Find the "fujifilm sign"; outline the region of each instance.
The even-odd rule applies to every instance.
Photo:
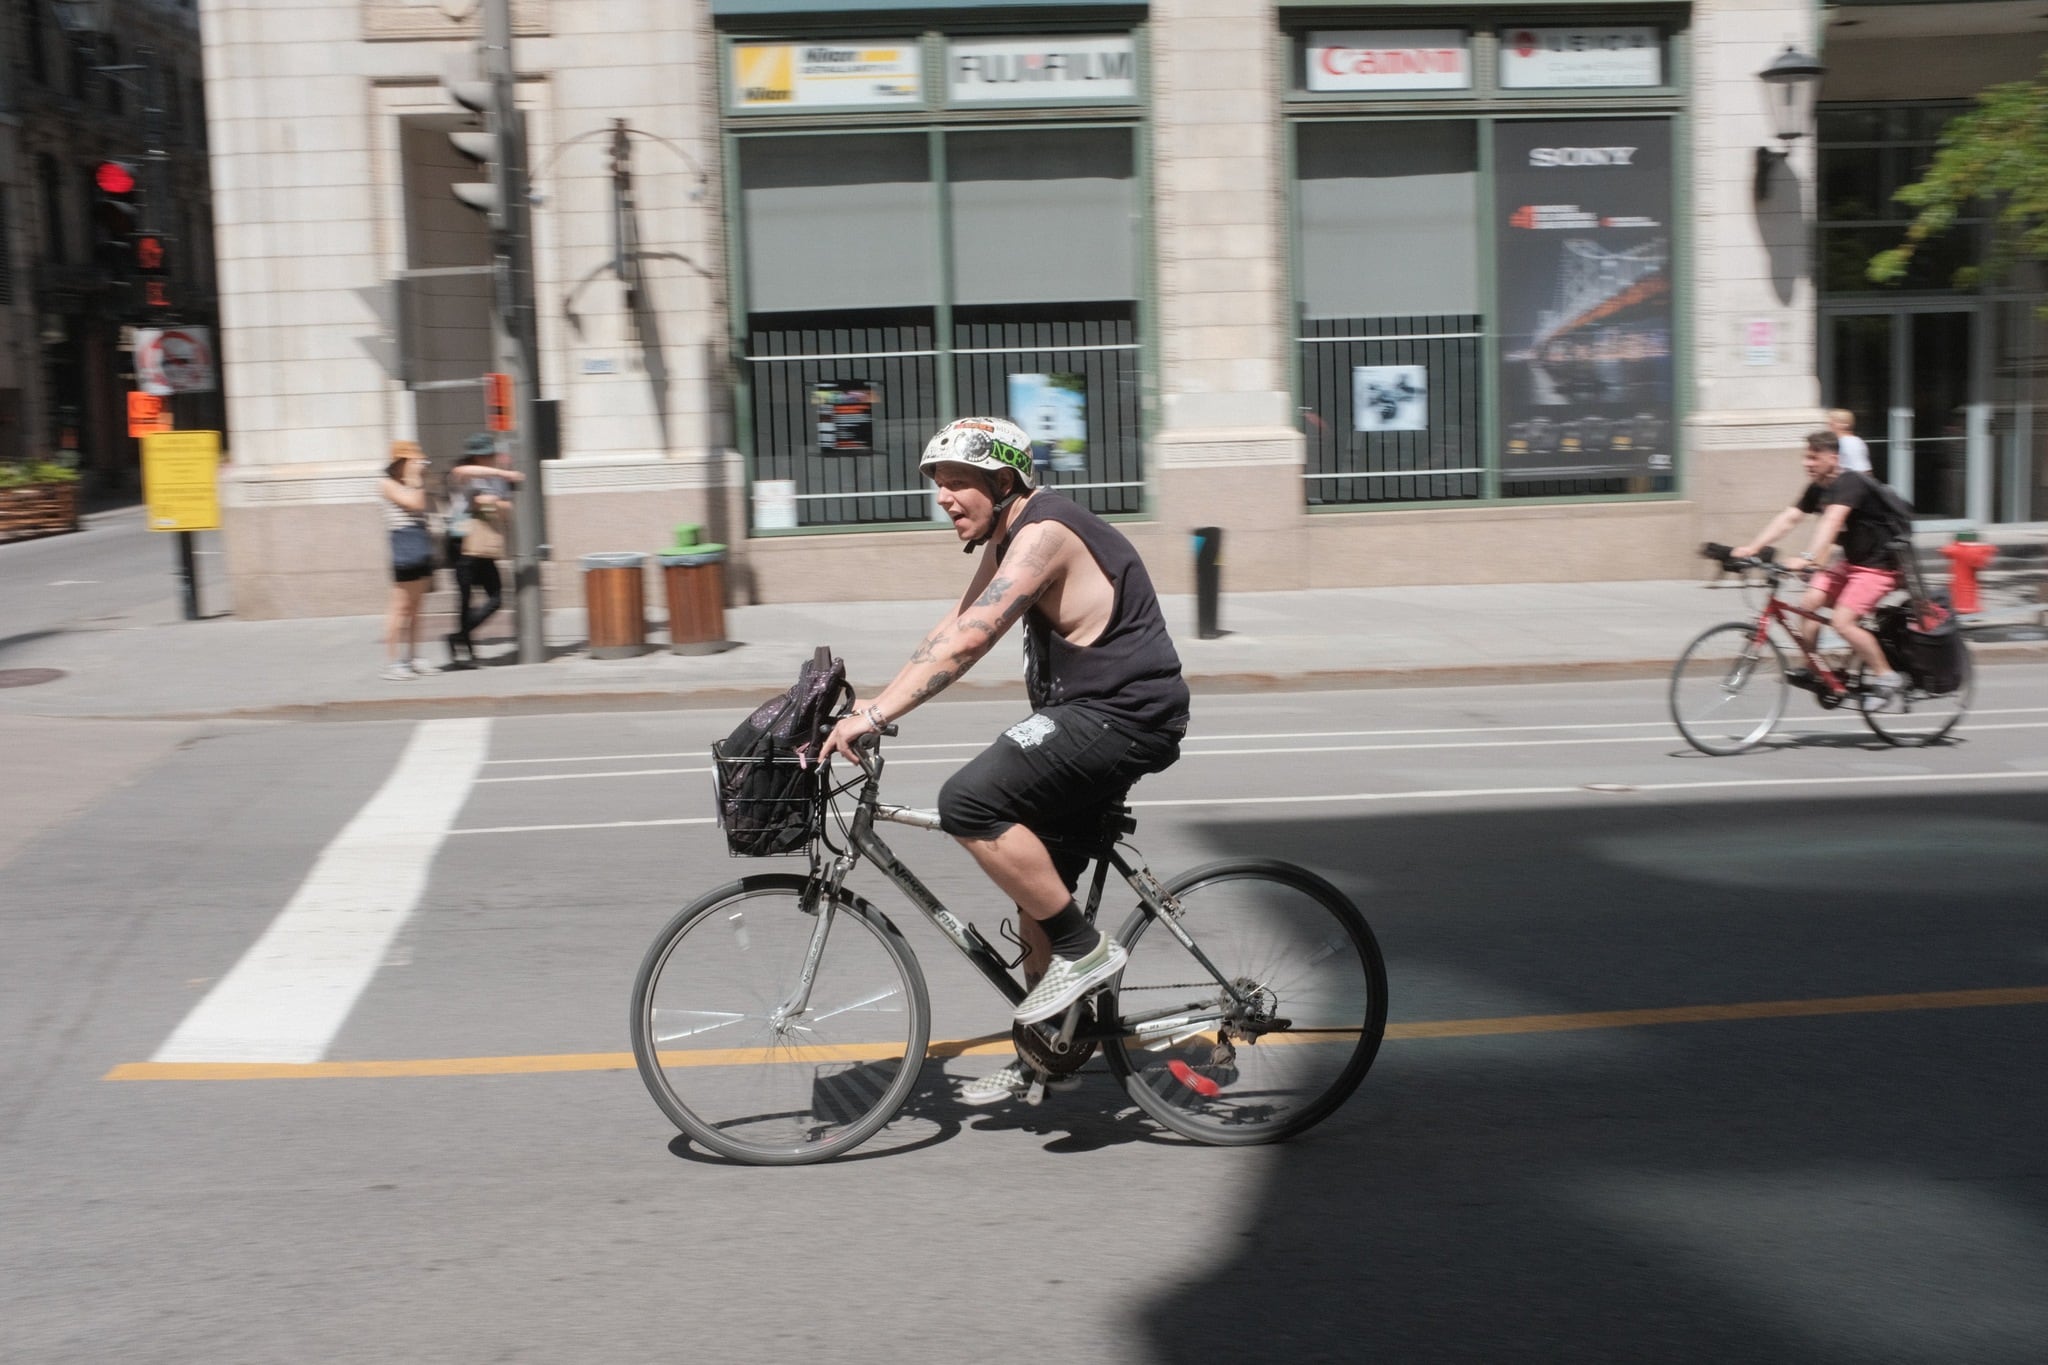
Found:
[[[1137,98],[1135,47],[1129,35],[1095,37],[965,40],[952,42],[948,54],[949,94],[953,103],[1071,101],[1125,101]]]
[[[1630,166],[1638,149],[1634,147],[1539,147],[1530,149],[1528,156],[1529,164],[1537,167]]]

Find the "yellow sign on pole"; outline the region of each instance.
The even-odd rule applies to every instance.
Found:
[[[161,531],[187,531],[219,529],[220,523],[217,481],[221,434],[211,430],[155,433],[141,438],[144,489],[149,529]]]

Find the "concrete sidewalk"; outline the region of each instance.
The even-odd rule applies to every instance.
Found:
[[[360,617],[248,622],[226,618],[186,622],[164,609],[124,622],[88,624],[0,643],[0,714],[133,718],[353,718],[686,706],[749,706],[787,686],[815,646],[827,643],[848,662],[852,680],[865,691],[887,681],[949,602],[918,601],[756,606],[728,611],[729,652],[705,656],[671,655],[658,628],[650,632],[653,652],[619,660],[588,657],[581,610],[551,612],[546,631],[552,657],[546,664],[518,665],[510,639],[484,643],[485,666],[403,682],[382,680],[381,618]],[[1198,691],[1278,690],[1661,676],[1700,628],[1749,614],[1745,594],[1702,581],[1456,586],[1282,592],[1226,596],[1220,609],[1221,638],[1197,639],[1193,598],[1169,597],[1164,605],[1190,680]],[[1013,638],[1005,640],[947,695],[1022,696],[1021,651]],[[1979,643],[1978,658],[2048,658],[2048,642]],[[430,663],[446,660],[438,638],[423,647]],[[61,675],[38,682],[16,670],[52,670]]]

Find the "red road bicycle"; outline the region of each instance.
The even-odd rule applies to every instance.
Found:
[[[1806,611],[1778,596],[1779,585],[1798,574],[1771,561],[1769,549],[1757,558],[1736,558],[1725,547],[1709,545],[1700,552],[1728,569],[1756,575],[1765,595],[1754,618],[1710,627],[1687,647],[1670,676],[1669,702],[1673,720],[1689,745],[1712,756],[1735,755],[1761,744],[1778,724],[1793,686],[1812,693],[1823,710],[1846,708],[1859,712],[1872,732],[1889,744],[1911,747],[1932,744],[1947,737],[1969,710],[1975,673],[1959,636],[1952,639],[1944,668],[1928,669],[1903,656],[1913,608],[1907,600],[1880,606],[1869,623],[1908,686],[1883,706],[1866,690],[1863,666],[1849,650],[1807,650],[1794,627],[1794,619],[1827,622],[1828,615]],[[1802,657],[1804,668],[1788,669],[1783,640]]]

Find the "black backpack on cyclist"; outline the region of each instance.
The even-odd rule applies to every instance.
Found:
[[[834,658],[829,647],[819,646],[790,689],[759,707],[723,741],[713,745],[717,813],[732,853],[743,856],[768,856],[801,851],[817,832],[817,793],[823,772],[815,762],[816,750],[854,695],[846,680],[844,662]],[[813,761],[805,767],[798,750],[807,750]]]

